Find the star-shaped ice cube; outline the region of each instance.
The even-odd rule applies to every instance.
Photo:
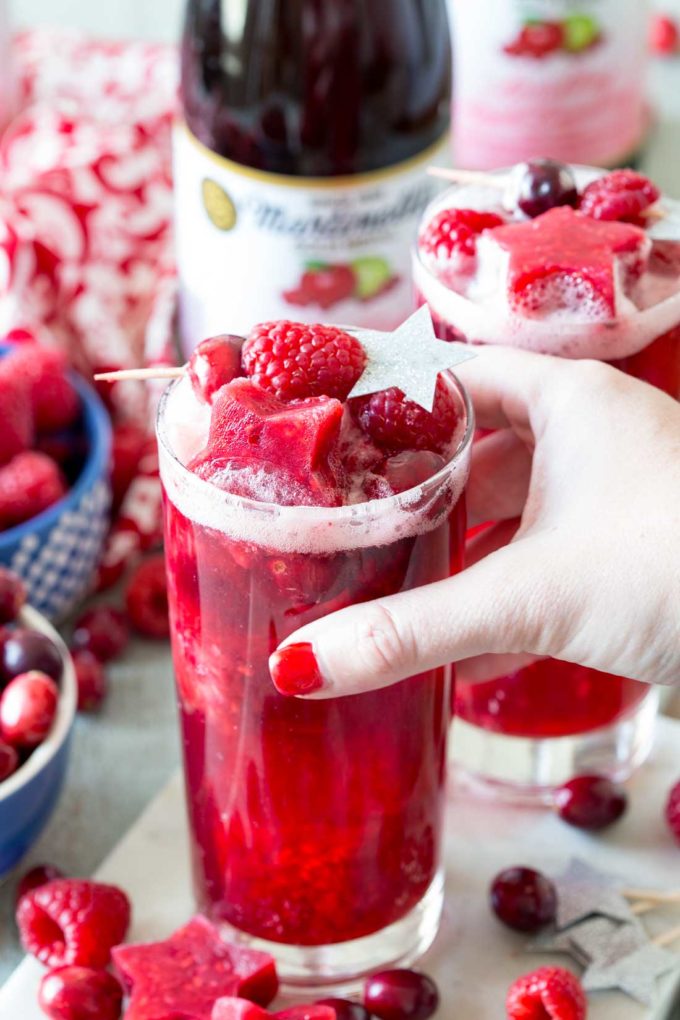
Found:
[[[474,353],[466,344],[441,341],[436,336],[428,307],[424,305],[392,332],[385,332],[345,327],[347,331],[354,334],[366,352],[367,362],[362,374],[350,393],[349,398],[372,394],[393,387],[399,388],[405,396],[429,412],[433,409],[436,384],[439,373],[474,357]]]
[[[627,901],[616,889],[614,880],[611,876],[592,867],[581,859],[572,858],[565,872],[554,880],[558,901],[556,927],[560,930],[593,915],[600,915],[623,922],[634,922],[635,918]]]

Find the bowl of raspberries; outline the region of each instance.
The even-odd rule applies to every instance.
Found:
[[[58,634],[44,617],[26,603],[26,587],[16,575],[0,566],[0,877],[8,871],[31,846],[47,822],[56,804],[64,779],[77,701],[77,685],[71,657]]]
[[[19,575],[27,588],[29,603],[53,622],[66,616],[85,595],[101,555],[107,531],[111,495],[109,482],[111,430],[108,414],[94,389],[68,368],[64,353],[32,342],[0,346],[0,563]]]

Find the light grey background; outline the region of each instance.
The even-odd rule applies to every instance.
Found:
[[[182,0],[9,0],[10,9],[15,23],[18,27],[28,27],[41,23],[80,28],[97,35],[141,38],[169,42],[177,38],[184,4]]]

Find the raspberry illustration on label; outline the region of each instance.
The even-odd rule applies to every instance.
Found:
[[[400,277],[393,273],[386,259],[376,256],[363,256],[349,263],[331,264],[317,261],[307,262],[299,280],[294,287],[282,293],[282,297],[288,304],[301,307],[315,305],[326,310],[345,300],[368,302],[384,294],[400,281]]]

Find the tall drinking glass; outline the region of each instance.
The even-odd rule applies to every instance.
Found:
[[[281,696],[272,685],[267,658],[281,640],[303,624],[341,608],[447,577],[460,568],[465,521],[463,492],[469,465],[473,416],[466,396],[452,377],[447,381],[459,410],[460,435],[455,454],[435,476],[403,494],[338,508],[277,506],[227,494],[188,471],[173,420],[185,381],[166,390],[159,409],[158,426],[174,661],[181,720],[195,892],[200,909],[239,938],[274,954],[284,983],[310,986],[341,985],[377,967],[411,961],[426,949],[437,931],[444,890],[440,853],[451,677],[449,668],[431,670],[382,690],[329,700],[303,700]]]

